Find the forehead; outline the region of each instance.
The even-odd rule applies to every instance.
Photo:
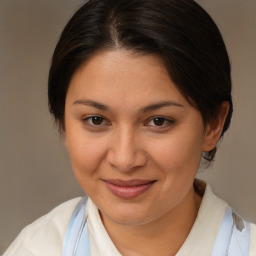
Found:
[[[95,79],[97,78],[106,77],[110,78],[111,76],[115,76],[115,78],[122,78],[126,75],[135,74],[139,75],[139,78],[147,78],[152,77],[160,79],[164,77],[170,79],[167,69],[165,68],[165,64],[161,57],[156,55],[150,54],[138,54],[131,51],[116,49],[118,50],[100,51],[95,54],[84,63],[78,70],[73,77],[79,73],[84,72],[88,76]],[[92,77],[95,75],[97,77]],[[150,73],[147,71],[151,71]]]
[[[113,51],[104,51],[96,54],[83,64],[79,70],[73,76],[69,87],[67,97],[71,96],[76,98],[83,97],[93,97],[98,99],[96,100],[109,100],[113,101],[122,99],[123,103],[127,101],[138,101],[142,102],[152,100],[171,100],[175,99],[181,101],[186,101],[177,88],[171,79],[162,59],[155,55],[135,55],[128,51],[120,50],[115,50]]]

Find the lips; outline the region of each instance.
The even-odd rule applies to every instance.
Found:
[[[157,180],[127,180],[129,181],[123,180],[111,179],[109,180],[103,180],[107,187],[110,191],[111,192],[118,197],[124,199],[132,199],[137,197],[145,192],[150,188],[151,188],[156,181]]]

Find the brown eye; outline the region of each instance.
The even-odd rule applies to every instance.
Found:
[[[152,120],[155,126],[163,126],[161,125],[165,124],[166,119],[161,117],[157,117]]]
[[[160,116],[154,116],[156,117],[152,117],[146,124],[146,126],[149,126],[153,128],[167,128],[173,125],[174,124],[174,120]]]
[[[98,115],[91,115],[86,117],[85,117],[81,120],[84,127],[90,131],[98,132],[102,131],[106,131],[111,124],[109,121],[109,120],[102,116]]]
[[[101,125],[103,123],[104,119],[103,117],[98,116],[94,116],[92,117],[91,118],[91,123],[94,125]]]
[[[96,116],[90,116],[86,117],[81,121],[85,124],[90,126],[95,127],[99,126],[100,127],[104,125],[108,125],[108,123],[106,119],[104,117],[95,115]]]

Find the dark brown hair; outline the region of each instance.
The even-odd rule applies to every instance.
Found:
[[[164,61],[171,78],[184,97],[201,112],[205,124],[215,118],[218,113],[218,109],[223,101],[228,101],[231,106],[222,132],[222,136],[229,127],[233,109],[231,91],[230,63],[224,42],[216,25],[209,15],[194,0],[90,0],[81,7],[73,16],[64,29],[53,54],[48,83],[49,108],[55,119],[60,131],[65,130],[64,114],[66,93],[73,74],[92,56],[100,50],[123,49],[131,51],[137,54],[155,54],[161,57]],[[216,147],[212,150],[204,153],[204,158],[210,162],[215,157]]]

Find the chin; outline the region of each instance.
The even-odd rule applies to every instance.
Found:
[[[131,206],[124,207],[123,209],[117,209],[113,207],[111,212],[104,212],[100,211],[101,213],[101,217],[104,221],[104,217],[113,222],[120,225],[131,226],[137,226],[149,223],[150,222],[154,219],[153,216],[148,216],[149,210],[148,211],[136,209],[136,208],[137,207],[129,205]]]

